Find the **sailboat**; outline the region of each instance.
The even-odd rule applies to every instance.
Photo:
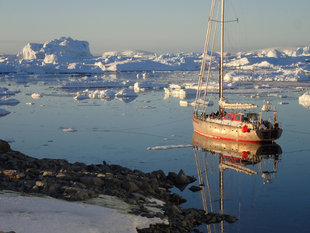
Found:
[[[231,103],[223,96],[223,79],[224,45],[224,24],[232,21],[225,21],[224,14],[224,0],[218,0],[221,7],[221,20],[213,20],[214,11],[216,4],[216,0],[212,0],[210,15],[208,23],[208,27],[204,49],[202,63],[199,78],[197,91],[192,118],[194,132],[208,138],[223,140],[243,142],[256,143],[270,142],[280,138],[282,131],[279,125],[278,114],[274,107],[269,101],[266,102],[259,113],[254,112],[253,110],[249,111],[251,109],[257,108],[259,106],[248,103]],[[206,99],[209,80],[211,75],[213,62],[213,54],[216,29],[214,25],[221,24],[221,34],[220,43],[221,45],[219,66],[219,80],[218,84],[219,94],[219,99],[218,103],[219,107],[219,111],[208,113],[207,110],[208,102]],[[264,119],[264,115],[268,114],[271,115],[271,119]],[[206,62],[208,58],[210,62]],[[211,39],[211,34],[213,35]],[[207,68],[207,63],[209,64]]]

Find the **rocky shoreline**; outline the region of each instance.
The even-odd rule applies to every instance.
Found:
[[[119,198],[132,206],[131,212],[137,215],[148,217],[158,217],[162,219],[167,218],[170,224],[157,224],[145,229],[137,229],[139,233],[156,232],[200,232],[194,228],[204,223],[208,224],[223,221],[232,222],[236,221],[236,217],[211,213],[205,214],[203,210],[195,209],[182,209],[181,204],[187,201],[176,193],[171,193],[170,189],[175,186],[181,189],[195,181],[195,178],[186,176],[182,170],[177,174],[171,171],[167,175],[161,170],[145,173],[138,170],[133,170],[117,165],[110,165],[103,161],[103,164],[89,165],[81,163],[69,163],[68,161],[59,159],[38,159],[25,155],[20,152],[12,150],[10,146],[7,142],[0,140],[0,190],[9,190],[22,193],[46,195],[52,197],[69,201],[84,201],[104,195],[114,196]],[[150,211],[147,205],[152,205],[162,211]],[[154,202],[154,198],[165,203],[164,205],[159,205]]]

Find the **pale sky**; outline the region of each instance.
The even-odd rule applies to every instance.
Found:
[[[89,42],[91,51],[94,55],[99,55],[106,51],[120,50],[145,50],[159,53],[172,52],[202,52],[210,8],[211,0],[0,0],[0,54],[15,54],[20,51],[26,43],[31,42],[41,43],[64,36],[69,36],[74,39],[85,40]],[[310,46],[310,0],[226,0],[227,19],[239,18],[238,26],[231,24],[227,25],[228,32],[236,37],[229,45],[234,50],[251,50],[260,48]]]

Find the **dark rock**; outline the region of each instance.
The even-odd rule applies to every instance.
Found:
[[[196,179],[194,177],[186,176],[186,175],[182,169],[181,169],[178,174],[176,178],[176,180],[175,180],[177,185],[186,185],[195,181]]]
[[[35,186],[35,181],[33,180],[26,180],[25,182],[24,180],[23,188],[27,191],[31,189]]]
[[[189,178],[185,175],[184,171],[181,169],[178,174],[175,180],[175,181],[177,185],[181,185],[188,184],[190,182]]]
[[[166,181],[166,177],[164,172],[161,170],[156,170],[158,171],[154,171],[150,173],[152,177],[156,178],[158,181]]]
[[[0,140],[0,153],[4,153],[10,151],[11,150],[10,146],[6,141]]]
[[[131,193],[136,191],[140,188],[133,182],[129,181],[124,181],[121,186],[128,192]]]
[[[171,182],[173,184],[175,184],[176,183],[177,175],[175,172],[169,172],[167,178],[167,180]]]
[[[197,192],[201,190],[202,188],[199,186],[194,186],[194,185],[190,187],[189,190],[191,190],[193,192]]]
[[[224,220],[228,222],[229,223],[233,223],[237,221],[238,220],[235,216],[227,215],[222,215],[224,216]]]
[[[30,157],[19,152],[11,150],[9,144],[4,141],[0,140],[0,190],[10,190],[25,193],[35,193],[47,195],[56,198],[64,199],[70,201],[81,201],[96,197],[102,194],[115,196],[135,206],[132,211],[133,213],[148,217],[168,217],[169,224],[155,224],[146,229],[138,229],[137,232],[164,232],[179,233],[196,231],[193,229],[203,223],[208,224],[225,220],[230,223],[237,220],[234,216],[214,214],[204,214],[204,210],[190,209],[182,209],[181,204],[187,201],[177,194],[171,192],[169,189],[174,186],[183,188],[196,179],[186,175],[182,169],[177,175],[175,172],[169,172],[167,177],[162,170],[147,173],[137,170],[133,170],[117,165],[109,165],[106,163],[95,165],[87,165],[83,163],[76,163],[72,164],[65,160],[61,159],[38,159]],[[164,206],[160,208],[166,213],[153,213],[144,205],[149,204],[151,198],[156,198],[165,202]],[[189,189],[198,189],[199,187],[193,186]]]
[[[170,195],[170,197],[169,201],[171,202],[179,205],[185,203],[186,201],[187,200],[183,198],[177,194],[174,193]]]
[[[145,182],[145,183],[142,184],[142,186],[141,191],[146,194],[153,194],[154,192],[154,190],[151,186],[151,185]]]
[[[194,177],[186,176],[186,175],[182,169],[181,169],[177,175],[175,172],[169,172],[167,177],[167,181],[171,184],[175,186],[181,190],[182,192],[185,189],[188,184],[194,182],[196,179]]]
[[[168,209],[167,207],[166,213],[169,215],[167,216],[172,216],[170,215],[174,216],[182,213],[181,209],[177,206],[175,205],[170,206]]]
[[[101,179],[97,177],[85,176],[82,177],[81,178],[80,176],[79,181],[82,183],[88,186],[92,186],[90,185],[97,186],[102,186],[104,183],[105,182]]]

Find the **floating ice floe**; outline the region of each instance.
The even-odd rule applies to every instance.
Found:
[[[128,88],[125,88],[115,94],[115,96],[119,98],[124,97],[137,97],[138,95],[132,90]]]
[[[62,131],[65,132],[77,132],[77,130],[72,128],[63,128]]]
[[[201,99],[199,99],[198,101],[197,99],[197,104],[200,105],[209,106],[213,106],[214,104],[215,103],[211,100],[207,100],[205,101]],[[195,101],[189,101],[191,102],[184,100],[180,100],[179,104],[181,107],[194,106],[195,106]]]
[[[0,99],[0,105],[7,105],[14,106],[20,103],[17,99]]]
[[[156,107],[148,105],[146,106],[141,106],[135,107],[138,109],[155,109]]]
[[[170,84],[168,88],[165,88],[164,86],[165,95],[164,97],[165,99],[169,97],[170,96],[177,98],[184,99],[188,97],[192,97],[196,95],[197,91],[198,90],[187,88],[186,88],[182,86],[175,84]]]
[[[82,100],[90,98],[91,99],[105,99],[109,100],[114,98],[115,94],[115,92],[109,89],[105,90],[91,90],[87,89],[81,92],[77,92],[75,97],[73,98],[76,100]]]
[[[159,90],[168,86],[167,84],[163,84],[151,82],[149,81],[145,81],[143,82],[136,82],[133,87],[134,87],[134,91],[137,92],[148,90]]]
[[[41,95],[37,93],[34,93],[30,96],[34,99],[40,99],[41,97]]]
[[[115,92],[112,90],[109,89],[101,91],[99,97],[102,99],[113,99],[115,95]]]
[[[120,88],[132,86],[134,85],[134,82],[128,80],[126,81],[115,81],[105,80],[99,77],[83,77],[78,80],[66,82],[62,87],[62,88],[69,89],[88,88]]]
[[[115,94],[115,97],[119,100],[123,102],[128,103],[132,102],[133,100],[137,98],[138,95],[132,90],[128,88],[126,88],[122,89],[122,90]]]
[[[163,150],[172,149],[176,149],[183,148],[192,147],[192,144],[186,144],[184,145],[169,145],[161,146],[147,147],[147,150]]]
[[[307,108],[310,108],[310,92],[307,92],[305,93],[301,96],[299,98],[299,104]]]
[[[78,101],[79,101],[87,99],[89,99],[88,95],[87,95],[83,93],[78,92],[76,96],[73,98]]]
[[[0,117],[10,114],[10,112],[6,110],[2,109],[0,109]]]

